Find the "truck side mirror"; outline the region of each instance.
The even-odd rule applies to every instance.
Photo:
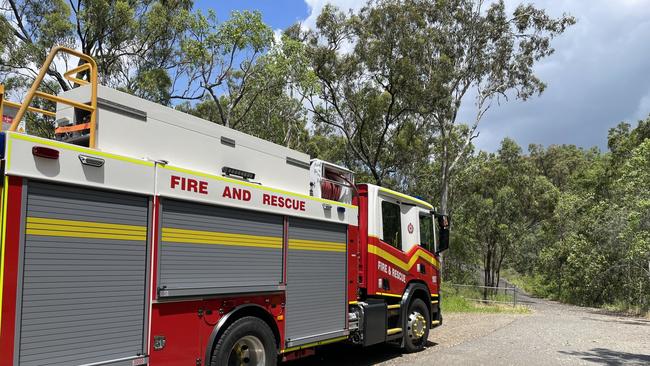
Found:
[[[447,215],[443,215],[437,214],[436,217],[438,221],[439,237],[439,244],[436,253],[441,253],[449,248],[449,218]]]

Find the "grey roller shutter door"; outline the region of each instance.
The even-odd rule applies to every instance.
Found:
[[[289,228],[288,232],[289,242],[287,264],[286,335],[289,347],[341,336],[345,329],[347,310],[347,226],[310,220],[289,218]]]
[[[18,359],[20,366],[61,365],[77,365],[108,362],[143,354],[145,314],[148,201],[146,197],[75,187],[36,182],[30,182],[28,186],[23,259],[22,298],[20,309],[20,331]]]
[[[278,290],[282,279],[283,216],[231,208],[171,200],[164,200],[162,204],[162,232],[159,269],[159,292],[161,296],[205,295],[231,293],[253,292]]]

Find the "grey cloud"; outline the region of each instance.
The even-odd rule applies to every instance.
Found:
[[[650,0],[533,0],[533,4],[548,11],[553,17],[568,13],[578,18],[578,23],[554,41],[555,54],[541,62],[536,69],[538,76],[548,84],[546,91],[539,97],[534,97],[525,102],[513,101],[494,106],[484,118],[479,127],[481,134],[475,142],[479,149],[495,151],[504,137],[512,137],[525,148],[531,143],[552,144],[574,144],[585,147],[597,146],[604,150],[606,145],[607,130],[622,121],[632,122],[647,117],[650,112]],[[310,14],[305,23],[311,25],[325,3],[332,3],[344,9],[357,9],[365,2],[358,0],[305,0],[310,9]],[[465,121],[474,121],[471,100],[467,100],[459,116]],[[511,10],[527,0],[506,0],[506,6]]]
[[[512,137],[524,147],[531,143],[552,144],[574,144],[585,147],[597,146],[605,150],[607,130],[623,120],[634,122],[647,116],[650,111],[650,1],[577,1],[546,0],[533,2],[538,6],[546,9],[556,17],[566,12],[578,17],[578,23],[554,42],[555,54],[541,62],[536,69],[538,75],[549,85],[542,96],[532,98],[525,102],[512,101],[493,107],[480,124],[481,136],[475,141],[478,148],[494,152],[504,137]],[[460,113],[463,120],[472,120],[473,111],[469,102]],[[507,6],[511,7],[519,2],[509,1]]]

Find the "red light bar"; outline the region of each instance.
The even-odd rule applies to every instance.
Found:
[[[44,158],[49,159],[58,159],[59,157],[59,151],[54,149],[49,148],[40,146],[34,146],[32,149],[32,154],[35,156]]]

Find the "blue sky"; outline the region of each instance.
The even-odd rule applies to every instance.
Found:
[[[578,23],[553,42],[556,53],[536,65],[536,72],[549,86],[540,97],[534,97],[526,102],[512,101],[494,106],[485,116],[479,127],[480,137],[474,142],[479,149],[495,151],[504,137],[513,137],[525,150],[530,143],[551,144],[573,144],[584,147],[597,146],[605,151],[608,130],[622,120],[636,124],[637,120],[646,118],[650,113],[650,0],[506,0],[506,6],[511,9],[521,2],[530,3],[547,10],[553,17],[568,13],[578,18]],[[210,1],[196,1],[196,6],[203,9],[213,7],[222,20],[233,10],[260,10],[266,22],[274,29],[281,29],[301,21],[305,27],[312,27],[324,4],[332,3],[343,9],[359,9],[365,2],[357,0],[253,0]],[[466,100],[460,114],[461,121],[472,121],[475,112],[471,100]]]
[[[204,9],[213,8],[217,13],[219,19],[223,19],[229,15],[233,10],[258,10],[262,13],[264,21],[274,29],[283,29],[308,17],[309,13],[309,6],[302,0],[234,0],[218,1],[201,0],[195,2],[195,6],[200,9]]]

